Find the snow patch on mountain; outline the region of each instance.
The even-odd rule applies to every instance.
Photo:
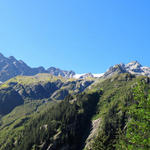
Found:
[[[98,74],[94,74],[92,75],[96,78],[99,78],[103,76],[104,74],[105,73],[102,73]]]
[[[104,73],[97,74],[89,73],[84,73],[82,74],[76,74],[72,77],[74,78],[77,79],[85,78],[89,77],[98,78],[102,77],[104,74]]]

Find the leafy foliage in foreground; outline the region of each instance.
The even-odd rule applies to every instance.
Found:
[[[131,150],[135,149],[142,150],[149,150],[150,148],[150,95],[147,90],[145,83],[141,82],[134,88],[133,92],[134,96],[133,103],[128,109],[129,120],[127,124],[127,128],[125,132],[125,136],[122,137],[122,139],[118,145],[118,149],[127,149]]]

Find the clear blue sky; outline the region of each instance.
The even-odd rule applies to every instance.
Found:
[[[58,67],[62,69],[70,70],[71,69],[78,73],[90,72],[95,73],[100,73],[105,71],[112,65],[123,62],[127,63],[133,60],[137,60],[143,65],[150,66],[150,0],[72,0],[0,0],[0,52],[7,56],[14,55],[17,59],[21,59],[29,65],[33,67],[42,66],[46,68],[52,66]]]

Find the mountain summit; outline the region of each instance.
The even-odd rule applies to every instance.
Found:
[[[115,74],[128,73],[130,73],[136,75],[140,75],[149,76],[150,78],[150,67],[144,67],[137,61],[133,61],[127,64],[123,64],[123,63],[115,65],[111,67],[105,72],[103,77],[109,77]]]
[[[137,61],[133,61],[125,65],[126,69],[129,71],[137,72],[141,72],[142,70],[141,69],[142,65]]]

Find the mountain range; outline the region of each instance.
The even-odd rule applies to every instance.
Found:
[[[13,77],[20,75],[27,76],[31,76],[35,75],[39,73],[47,73],[56,76],[61,76],[67,78],[72,78],[81,79],[89,77],[93,78],[97,78],[104,77],[104,78],[112,76],[113,74],[124,73],[130,73],[135,75],[139,75],[150,76],[150,67],[144,67],[137,61],[133,61],[127,64],[123,64],[123,63],[115,65],[109,68],[105,73],[95,74],[91,73],[77,74],[73,71],[68,71],[53,67],[48,67],[50,68],[46,69],[43,67],[39,67],[35,68],[29,67],[26,63],[21,60],[17,60],[15,57],[11,56],[7,58],[2,54],[0,52],[0,81],[3,82]]]
[[[115,74],[129,73],[135,75],[139,76],[141,75],[150,77],[150,67],[143,66],[137,61],[133,61],[127,64],[121,63],[122,64],[117,64],[115,65],[110,67],[105,73],[95,74],[90,73],[80,74],[75,74],[74,77],[77,78],[83,78],[90,77],[105,78],[113,76]]]
[[[51,74],[55,76],[62,76],[68,78],[73,76],[74,74],[75,76],[75,72],[71,71],[66,71],[53,67],[49,67],[51,68],[46,69],[43,67],[32,68],[30,67],[25,63],[21,60],[17,60],[15,57],[11,56],[8,58],[4,56],[0,52],[0,81],[4,82],[5,81],[13,77],[20,75],[31,76],[35,75],[39,73],[47,73]]]

